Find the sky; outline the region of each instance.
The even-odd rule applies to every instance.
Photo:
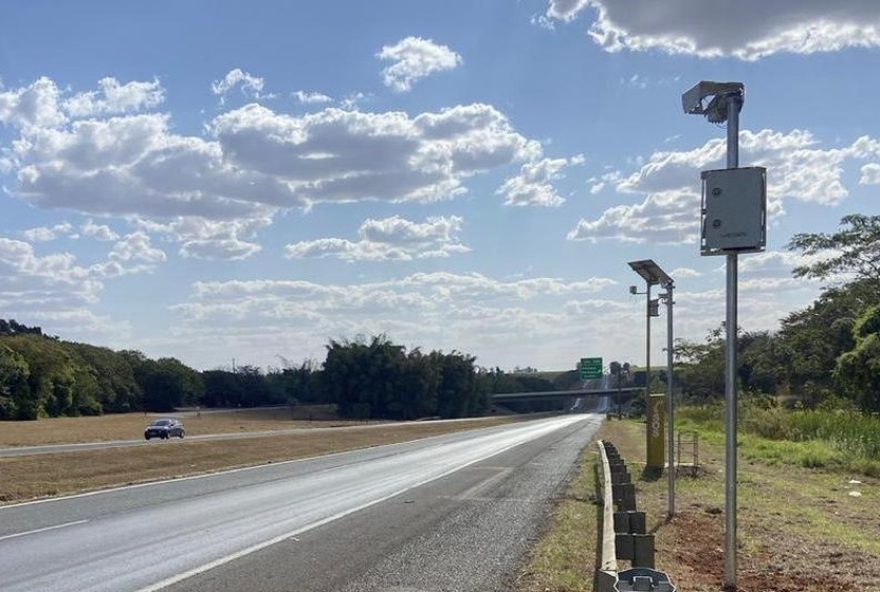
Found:
[[[652,258],[675,279],[675,336],[700,341],[724,319],[724,258],[699,255],[700,170],[724,167],[725,129],[681,110],[681,94],[700,80],[742,81],[747,91],[741,117],[740,166],[767,166],[769,223],[766,252],[740,256],[739,322],[746,331],[773,330],[786,315],[809,304],[823,288],[820,282],[792,278],[791,269],[805,260],[785,245],[798,232],[832,232],[846,213],[880,213],[880,125],[874,112],[880,84],[880,3],[851,0],[719,1],[592,0],[301,2],[48,2],[5,3],[0,16],[0,314],[67,339],[177,358],[200,369],[246,364],[277,367],[322,357],[327,340],[383,334],[405,346],[469,352],[486,367],[572,369],[581,356],[644,362],[644,296],[628,294],[639,281],[626,262]],[[654,320],[652,361],[664,360],[665,318]]]

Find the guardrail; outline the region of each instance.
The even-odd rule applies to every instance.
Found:
[[[601,561],[596,577],[599,592],[628,592],[633,591],[656,592],[677,592],[666,574],[655,570],[655,554],[654,535],[646,532],[646,514],[636,510],[635,488],[625,463],[614,445],[600,440],[598,444],[602,463],[603,487],[603,523]],[[623,571],[619,571],[618,560],[630,560],[633,568]]]

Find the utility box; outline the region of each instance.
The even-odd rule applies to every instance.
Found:
[[[766,169],[762,167],[748,167],[744,168],[712,170],[702,172],[701,246],[701,256],[720,255],[730,253],[759,252],[764,250],[766,242]]]

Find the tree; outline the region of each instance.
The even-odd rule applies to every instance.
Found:
[[[841,230],[833,234],[821,233],[800,233],[795,235],[788,244],[788,249],[799,251],[805,255],[815,255],[828,252],[830,257],[796,267],[793,272],[796,277],[826,279],[839,274],[852,274],[857,279],[880,282],[880,215],[870,216],[859,214],[852,214],[842,218],[840,224]]]
[[[880,303],[880,295],[871,280],[863,279],[842,286],[827,289],[807,308],[790,314],[782,320],[781,327],[777,337],[777,352],[782,359],[779,380],[786,383],[791,393],[800,396],[808,406],[814,406],[834,384],[833,377],[838,357],[855,346],[853,328],[858,318],[867,308]]]
[[[35,410],[29,409],[30,394],[28,379],[30,371],[27,362],[21,355],[4,345],[0,345],[0,419],[19,419],[36,417]]]
[[[193,404],[199,401],[204,392],[204,385],[200,374],[174,358],[161,358],[157,360],[147,360],[136,369],[136,376],[143,390],[143,405],[144,409],[162,412],[170,411],[179,406],[186,404]]]
[[[855,339],[855,345],[853,349],[843,354],[838,358],[835,370],[835,377],[857,401],[865,412],[880,413],[880,306],[873,306],[860,316],[853,328],[853,335]]]

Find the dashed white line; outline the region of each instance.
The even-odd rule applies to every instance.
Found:
[[[38,533],[59,529],[88,522],[87,518],[82,520],[74,521],[57,525],[12,534],[3,536],[0,536],[0,541],[6,540]]]

